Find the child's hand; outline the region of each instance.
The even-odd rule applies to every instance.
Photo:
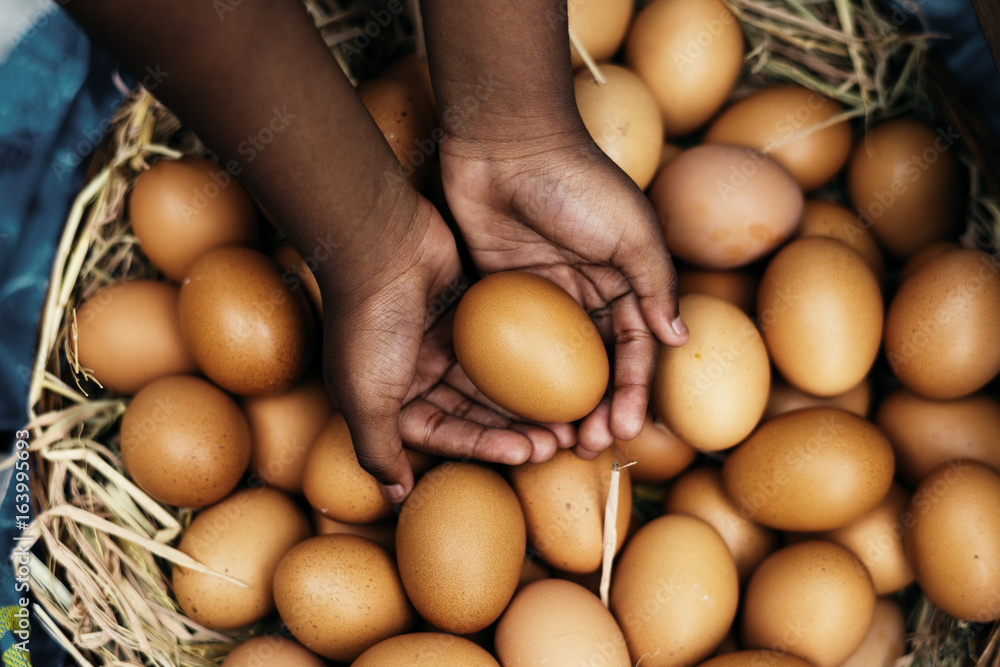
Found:
[[[449,204],[478,268],[485,274],[512,269],[524,269],[539,273],[561,285],[593,314],[604,336],[614,341],[615,369],[613,391],[580,426],[578,452],[589,457],[610,445],[615,437],[629,439],[638,435],[643,423],[660,339],[670,345],[682,345],[688,336],[675,307],[676,276],[666,252],[655,214],[641,190],[596,147],[581,124],[577,130],[553,134],[543,141],[465,141],[450,137],[441,143],[442,172]]]
[[[360,464],[383,483],[386,497],[399,503],[413,486],[413,476],[401,442],[422,451],[447,456],[513,464],[550,459],[557,446],[556,433],[544,427],[514,422],[490,408],[480,394],[469,390],[470,384],[453,357],[450,316],[440,319],[443,308],[434,306],[441,293],[452,294],[460,281],[460,268],[454,238],[437,211],[414,192],[403,210],[387,214],[412,220],[405,238],[379,237],[364,267],[348,278],[331,273],[321,285],[324,301],[324,373],[351,431]],[[565,442],[574,436],[566,426],[554,429]]]

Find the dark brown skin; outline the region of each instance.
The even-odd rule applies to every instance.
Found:
[[[555,280],[592,312],[615,349],[614,390],[580,426],[523,424],[476,392],[453,358],[450,317],[438,314],[462,278],[455,239],[434,207],[411,187],[383,137],[296,0],[243,1],[222,14],[206,0],[73,0],[64,6],[94,38],[108,46],[141,79],[148,67],[163,74],[154,92],[227,163],[236,159],[241,183],[254,193],[303,256],[319,260],[316,274],[324,300],[324,368],[326,380],[348,423],[360,463],[383,483],[383,492],[395,503],[407,497],[414,479],[401,444],[442,455],[512,464],[549,459],[558,447],[575,446],[588,459],[620,439],[636,437],[643,422],[658,344],[681,345],[688,334],[676,311],[676,279],[653,210],[639,189],[594,145],[575,110],[564,4],[553,0],[462,1],[424,0],[431,72],[445,135],[440,146],[445,192],[464,239],[481,273],[525,268]],[[273,139],[250,156],[247,140],[271,125]]]

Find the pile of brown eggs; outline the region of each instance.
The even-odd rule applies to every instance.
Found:
[[[209,629],[243,630],[277,613],[292,637],[258,636],[235,649],[224,665],[322,665],[324,658],[359,665],[865,665],[891,665],[905,650],[903,610],[893,595],[915,584],[946,613],[977,624],[1000,619],[1000,404],[987,387],[1000,370],[1000,264],[985,252],[959,247],[964,180],[951,128],[903,116],[860,130],[836,102],[794,85],[752,90],[737,89],[744,48],[740,25],[718,0],[654,0],[635,16],[632,0],[569,0],[570,29],[598,62],[601,84],[583,67],[574,80],[580,113],[595,140],[649,196],[680,270],[680,310],[692,334],[686,346],[660,350],[648,418],[641,435],[587,462],[562,449],[550,461],[507,468],[409,454],[419,478],[412,496],[395,509],[358,464],[349,432],[314,372],[322,304],[311,270],[322,255],[301,257],[288,245],[267,248],[253,201],[221,167],[199,157],[157,162],[134,184],[128,212],[142,251],[164,278],[109,284],[76,311],[78,360],[111,392],[134,395],[121,423],[120,448],[126,470],[140,488],[160,503],[199,510],[177,546],[222,577],[173,567],[173,593],[184,614]],[[531,420],[571,421],[588,414],[608,388],[608,355],[586,313],[562,290],[536,275],[493,275],[470,288],[456,313],[455,352],[473,383],[498,403]],[[359,91],[416,186],[434,188],[433,162],[422,148],[433,134],[435,112],[425,67],[410,57]],[[597,597],[612,465],[636,461],[621,473],[609,608]],[[633,491],[662,503],[662,514],[644,523],[633,509]]]

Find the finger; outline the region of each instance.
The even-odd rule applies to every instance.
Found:
[[[549,460],[560,447],[557,437],[549,428],[521,422],[512,422],[509,428],[514,431],[524,434],[532,442],[532,453],[528,461],[537,463]]]
[[[663,240],[662,232],[651,205],[645,199],[639,205],[638,219],[628,226],[629,235],[619,247],[612,260],[621,270],[639,299],[640,308],[649,327],[659,340],[670,346],[681,346],[687,341],[688,332],[677,306],[678,277]]]
[[[496,404],[477,389],[457,362],[444,376],[443,381],[473,401],[486,407],[494,412],[507,418],[511,428],[516,424],[533,425],[549,431],[555,435],[557,448],[567,448],[573,446],[577,439],[576,429],[572,424],[537,422],[528,421]]]
[[[515,465],[528,461],[532,453],[532,442],[526,435],[507,429],[495,429],[451,415],[426,400],[416,399],[403,408],[400,417],[400,428],[403,439],[412,447],[422,451],[452,458],[469,459]]]
[[[611,398],[607,395],[598,405],[593,412],[582,420],[579,429],[578,442],[574,449],[578,456],[588,460],[592,459],[613,444],[614,438],[609,428],[609,420],[611,405]]]
[[[616,342],[614,350],[615,360],[612,400],[610,416],[610,431],[617,439],[628,440],[638,437],[644,422],[660,343],[652,334],[646,324],[639,307],[638,299],[634,293],[628,293],[613,304],[613,318]]]

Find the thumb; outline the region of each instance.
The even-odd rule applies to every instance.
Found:
[[[414,484],[413,471],[403,448],[398,426],[400,405],[391,398],[372,401],[365,401],[342,409],[349,428],[359,464],[379,482],[382,493],[391,503],[400,503],[408,496]],[[356,387],[355,393],[365,391],[364,387]]]

